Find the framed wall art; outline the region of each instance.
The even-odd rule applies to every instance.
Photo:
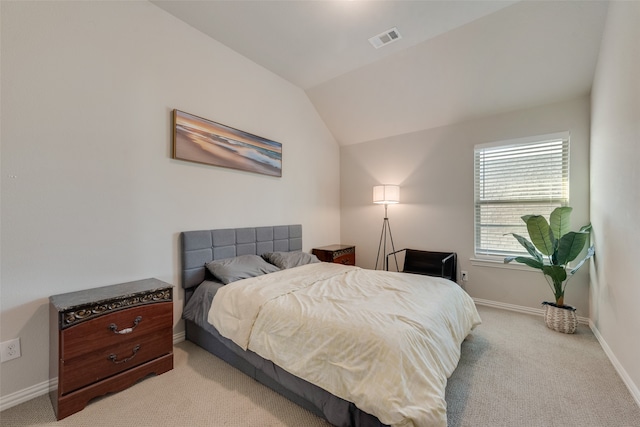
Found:
[[[173,113],[173,144],[172,157],[176,159],[258,173],[278,177],[282,177],[282,144],[175,109]]]

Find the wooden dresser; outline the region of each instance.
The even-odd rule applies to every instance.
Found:
[[[338,263],[348,265],[355,265],[355,246],[351,245],[331,245],[312,249],[312,254],[316,255],[320,261]]]
[[[56,388],[49,393],[57,419],[62,419],[83,409],[91,399],[112,392],[123,390],[142,378],[153,373],[158,375],[173,369],[173,286],[154,278],[58,295],[50,296],[50,380],[58,379]]]

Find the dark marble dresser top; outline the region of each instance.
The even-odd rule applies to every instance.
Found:
[[[58,295],[50,296],[50,303],[60,312],[66,311],[89,304],[96,304],[107,303],[115,299],[129,298],[138,295],[163,290],[174,286],[154,278],[150,278],[141,280],[72,292]]]

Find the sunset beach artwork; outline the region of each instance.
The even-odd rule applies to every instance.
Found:
[[[258,173],[278,177],[282,177],[282,144],[180,111],[176,109],[173,113],[174,130],[173,141],[173,158],[182,160]]]

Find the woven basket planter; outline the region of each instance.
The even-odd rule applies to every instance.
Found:
[[[578,322],[575,308],[567,305],[559,306],[554,303],[547,302],[543,302],[545,309],[545,323],[548,328],[558,332],[569,334],[575,333]]]

